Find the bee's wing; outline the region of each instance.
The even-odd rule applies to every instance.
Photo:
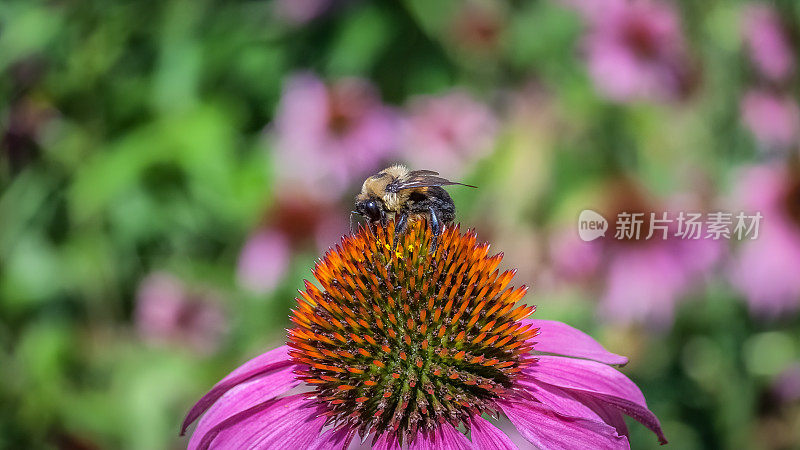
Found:
[[[410,171],[407,176],[414,176],[433,175],[439,175],[439,172],[434,171],[430,170],[413,170],[415,171]]]
[[[448,180],[442,177],[437,176],[438,172],[427,170],[417,170],[411,172],[401,180],[397,180],[389,185],[387,189],[395,192],[406,189],[436,186],[459,185],[476,188],[476,186],[469,185]]]

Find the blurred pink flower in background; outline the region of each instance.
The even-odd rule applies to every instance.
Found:
[[[794,70],[795,62],[794,52],[790,45],[788,37],[775,10],[764,4],[748,6],[744,12],[743,31],[744,39],[749,51],[749,57],[762,77],[772,81],[782,81],[791,75]]]
[[[788,147],[797,143],[800,132],[800,110],[792,97],[780,95],[766,90],[758,89],[753,89],[746,93],[741,102],[741,111],[742,119],[745,125],[761,145],[768,147]]]
[[[164,273],[154,273],[142,280],[139,287],[134,315],[137,331],[143,340],[157,344],[168,344],[175,343],[185,345],[200,353],[211,353],[217,348],[228,327],[227,321],[220,305],[213,294],[199,290],[192,290],[175,277]]]
[[[640,98],[654,100],[674,99],[686,93],[690,79],[690,68],[678,15],[671,5],[664,2],[631,0],[627,1],[604,1],[602,7],[595,2],[579,9],[587,19],[589,29],[584,42],[590,74],[598,91],[611,100],[624,102]]]
[[[275,174],[285,183],[301,186],[309,193],[325,199],[336,199],[357,180],[379,169],[386,160],[394,155],[398,142],[398,121],[394,112],[382,103],[377,93],[367,81],[359,79],[342,79],[327,87],[318,77],[308,73],[303,73],[292,77],[286,84],[274,124],[275,140],[275,166],[280,168],[280,173]]]
[[[314,196],[306,195],[297,190],[285,190],[277,195],[277,201],[266,215],[263,224],[246,241],[240,253],[237,268],[237,278],[240,286],[254,293],[265,293],[271,291],[281,282],[287,271],[293,253],[306,250],[325,250],[348,231],[347,216],[337,204],[316,200]]]
[[[778,400],[784,403],[790,403],[800,401],[800,361],[795,361],[781,372],[772,383],[772,390]]]
[[[682,301],[687,293],[697,286],[714,266],[721,256],[722,246],[719,241],[713,241],[708,239],[684,240],[671,238],[664,240],[659,239],[638,243],[612,243],[606,261],[600,265],[605,266],[605,283],[599,313],[606,322],[626,324],[636,323],[649,325],[659,330],[668,330],[672,325],[677,305]]]
[[[416,98],[410,103],[408,116],[404,122],[403,131],[405,157],[414,168],[428,168],[436,170],[447,169],[448,173],[458,173],[466,165],[491,152],[497,126],[496,120],[491,110],[485,105],[475,100],[466,93],[459,91],[454,91],[438,97],[430,96]]]
[[[800,177],[789,169],[778,167],[761,166],[749,169],[741,177],[733,196],[747,213],[761,212],[763,218],[757,238],[744,241],[730,271],[731,281],[745,296],[753,313],[761,318],[775,318],[783,314],[795,312],[800,306],[800,277],[797,272],[800,267]]]
[[[334,0],[276,0],[273,4],[277,16],[282,19],[295,25],[301,25],[305,24],[328,11],[334,2]]]
[[[468,1],[457,3],[459,6],[452,16],[449,28],[449,37],[453,44],[459,48],[475,55],[496,57],[498,48],[501,43],[503,33],[506,27],[506,20],[503,2],[489,2]]]
[[[709,276],[723,256],[725,243],[720,240],[705,239],[704,233],[696,239],[688,235],[686,240],[676,235],[677,221],[680,211],[697,211],[702,209],[696,196],[676,196],[668,201],[668,207],[658,208],[661,202],[649,197],[637,182],[628,179],[608,186],[605,194],[607,206],[603,207],[601,215],[609,222],[605,236],[589,242],[580,241],[575,224],[570,224],[569,231],[555,237],[550,244],[551,259],[556,277],[568,283],[580,283],[599,290],[598,314],[605,322],[624,325],[641,324],[662,332],[672,327],[676,309],[689,293]],[[618,239],[616,235],[618,213],[643,213],[639,238]],[[666,239],[663,231],[656,228],[648,240],[650,228],[650,214],[654,212],[659,219],[665,211],[670,222],[661,224],[667,227]]]
[[[580,239],[575,229],[569,229],[555,234],[549,241],[549,248],[553,269],[558,276],[569,281],[584,281],[595,273],[601,261],[601,251],[602,243],[595,241],[586,242]]]
[[[722,252],[722,244],[708,239],[690,240],[652,238],[648,241],[628,242],[614,240],[613,228],[605,237],[593,242],[583,242],[579,238],[559,237],[551,246],[553,265],[558,276],[570,282],[599,282],[600,294],[599,314],[605,322],[619,324],[643,324],[662,331],[671,328],[677,305],[683,300],[684,296],[699,284],[720,259]]]
[[[237,266],[237,277],[242,287],[252,292],[261,293],[270,291],[277,286],[286,273],[291,257],[290,243],[285,235],[274,229],[260,229],[248,238],[240,254]]]

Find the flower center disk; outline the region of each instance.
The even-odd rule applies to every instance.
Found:
[[[307,281],[291,320],[297,325],[289,333],[290,356],[303,368],[297,371],[298,377],[316,388],[308,394],[322,404],[331,424],[358,431],[360,435],[394,433],[400,443],[414,439],[418,431],[433,431],[439,423],[449,422],[457,427],[474,415],[495,411],[494,400],[511,393],[520,371],[529,362],[530,340],[536,331],[518,321],[532,313],[535,307],[517,304],[528,287],[508,288],[515,271],[497,271],[503,254],[488,256],[489,244],[476,244],[475,232],[460,233],[458,227],[447,227],[439,238],[436,253],[430,251],[433,237],[429,227],[421,221],[411,225],[397,246],[393,249],[394,223],[371,230],[362,228],[326,254],[313,271],[322,289]]]

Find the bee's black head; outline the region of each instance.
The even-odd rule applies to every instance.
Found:
[[[376,222],[385,220],[385,214],[381,200],[374,198],[367,198],[367,199],[356,202],[355,211],[371,222]]]

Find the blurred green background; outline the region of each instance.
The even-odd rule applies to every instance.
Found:
[[[452,188],[459,222],[478,231],[532,289],[525,301],[539,305],[535,317],[561,320],[589,332],[611,350],[632,358],[623,371],[641,387],[674,448],[800,448],[800,287],[796,276],[800,270],[800,114],[797,107],[800,6],[799,2],[566,0],[562,1],[469,1],[249,0],[245,1],[3,0],[0,13],[0,448],[183,448],[188,441],[177,434],[186,410],[214,383],[246,359],[281,343],[294,297],[318,257],[348,229],[348,215],[363,178],[390,163],[401,162],[481,187],[476,190]],[[577,239],[577,214],[588,207],[611,219],[618,211],[761,211],[765,219],[758,239],[712,241],[615,241],[612,234],[588,244]],[[633,448],[657,448],[656,439],[639,424],[631,426]]]

